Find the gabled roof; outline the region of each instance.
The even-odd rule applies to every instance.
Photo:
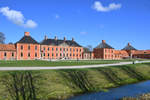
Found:
[[[121,50],[138,50],[134,48],[134,47],[130,45],[130,43],[128,43],[128,45],[124,48]]]
[[[17,43],[21,43],[34,44],[40,44],[30,36],[25,36],[21,38]]]
[[[0,44],[0,51],[15,51],[16,49],[14,44]]]
[[[102,44],[101,42],[96,48],[103,48],[114,49],[114,48],[109,45],[104,41],[106,40],[102,40]]]
[[[54,39],[44,39],[41,43],[41,45],[53,45],[57,46],[62,44],[65,43],[69,46],[78,47],[83,47],[81,46],[76,42],[71,40],[64,40],[56,39],[58,40]]]

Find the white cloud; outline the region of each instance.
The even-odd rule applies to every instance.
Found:
[[[28,28],[33,28],[37,26],[37,24],[32,20],[28,20],[24,26]]]
[[[25,19],[23,14],[19,11],[14,10],[10,10],[10,8],[8,7],[3,7],[1,8],[0,9],[0,13],[1,13],[5,16],[11,21],[15,24],[16,24],[20,26],[22,26],[28,28],[34,28],[38,25],[32,20],[27,20],[25,23]]]
[[[113,3],[109,4],[109,6],[107,7],[103,6],[101,2],[99,1],[95,1],[93,6],[93,10],[94,9],[99,12],[106,12],[114,10],[120,9],[122,5],[121,4],[117,4]]]

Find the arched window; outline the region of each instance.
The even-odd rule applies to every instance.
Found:
[[[21,57],[23,57],[23,53],[21,51]]]
[[[7,55],[6,51],[4,54],[5,58]]]
[[[12,53],[12,57],[14,57],[14,53]]]
[[[28,53],[28,57],[30,57],[30,53]]]
[[[35,57],[37,57],[37,53],[35,53]]]

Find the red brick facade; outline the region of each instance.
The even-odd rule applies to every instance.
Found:
[[[41,45],[41,55],[42,59],[81,59],[82,58],[83,48],[81,47],[76,47],[62,46],[57,46],[45,45]]]
[[[94,54],[94,58],[97,59],[109,59],[107,60],[114,59],[119,59],[117,60],[121,59],[132,58],[137,58],[150,59],[150,50],[137,50],[130,45],[130,43],[128,43],[128,44],[124,49],[120,50],[116,50],[107,44],[106,43],[103,39],[102,42],[98,47],[94,48],[93,52]]]
[[[4,44],[0,44],[0,60],[12,60],[16,59],[16,49],[15,45],[9,44],[8,45]]]
[[[40,59],[40,45],[38,44],[25,44],[21,43],[23,44],[17,43],[16,45],[17,49],[16,53],[17,51],[17,54],[16,59],[19,60],[31,60]]]
[[[102,44],[101,42],[96,48],[94,48],[93,52],[84,52],[83,47],[78,44],[73,40],[75,39],[70,40],[66,40],[65,36],[63,40],[58,40],[56,36],[54,39],[48,39],[46,36],[45,39],[40,43],[39,43],[31,37],[29,32],[25,32],[25,33],[24,37],[14,44],[0,44],[0,60],[26,60],[45,59],[86,59],[109,59],[107,60],[116,59],[135,58],[143,58],[150,59],[150,50],[137,50],[128,43],[128,44],[124,49],[120,50],[116,50],[106,43],[105,40],[102,40]]]
[[[25,32],[25,34],[23,38],[19,41],[16,43],[11,45],[7,44],[0,44],[0,60],[9,60],[13,59],[20,60],[27,60],[44,59],[77,59],[82,59],[83,53],[83,47],[78,45],[74,40],[75,39],[70,40],[66,40],[66,38],[63,39],[65,40],[59,40],[57,41],[55,36],[56,43],[61,41],[62,42],[58,45],[48,44],[45,45],[44,43],[42,44],[40,44],[37,42],[31,37],[29,32]],[[45,39],[48,39],[46,36]],[[50,41],[49,43],[51,43]]]

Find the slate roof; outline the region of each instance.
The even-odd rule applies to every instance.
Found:
[[[131,46],[129,42],[128,45],[121,50],[138,50],[136,49],[132,46]]]
[[[17,43],[21,43],[34,44],[40,44],[30,36],[25,36],[21,38]]]
[[[99,44],[96,48],[103,48],[114,49],[114,48],[107,44],[108,43],[103,42]]]
[[[15,51],[16,50],[15,45],[11,44],[0,44],[0,51]]]
[[[41,44],[42,45],[53,45],[57,46],[63,43],[65,43],[70,46],[77,47],[83,47],[76,42],[71,40],[64,40],[66,41],[58,39],[57,40],[53,39],[46,39],[42,41]]]

